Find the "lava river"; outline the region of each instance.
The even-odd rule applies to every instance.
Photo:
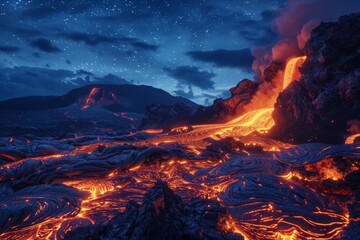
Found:
[[[251,111],[225,124],[211,124],[177,128],[167,133],[154,130],[143,131],[121,136],[95,136],[91,135],[59,139],[55,138],[34,137],[30,140],[19,138],[2,138],[0,152],[0,239],[71,239],[70,233],[79,229],[89,229],[93,226],[106,225],[120,212],[124,212],[130,200],[141,204],[146,193],[159,180],[163,181],[186,203],[195,198],[212,199],[227,210],[224,221],[219,221],[217,228],[224,233],[232,233],[232,239],[329,239],[349,236],[360,223],[357,215],[355,193],[358,186],[352,179],[358,173],[360,165],[360,145],[349,140],[344,145],[333,145],[317,143],[294,145],[284,143],[262,136],[275,124],[271,116],[273,108],[266,108]],[[284,87],[293,79],[297,67],[304,58],[299,58],[289,63],[285,72]]]

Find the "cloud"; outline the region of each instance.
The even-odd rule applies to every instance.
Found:
[[[32,53],[32,56],[36,58],[41,58],[41,57],[40,53],[36,52]]]
[[[0,23],[0,29],[2,29],[2,32],[9,32],[15,34],[16,34],[27,37],[32,37],[37,36],[42,34],[42,32],[37,29],[34,29],[34,27],[28,26],[21,26],[17,24],[12,24],[8,22],[6,23]]]
[[[80,32],[66,32],[59,34],[69,40],[76,42],[82,42],[90,46],[96,46],[101,44],[112,43],[118,43],[125,44],[129,45],[138,50],[145,50],[156,51],[159,47],[158,45],[150,44],[147,43],[136,38],[124,37],[112,37],[104,35],[96,34],[88,34]]]
[[[94,74],[93,73],[80,69],[82,70],[77,70],[76,73],[78,75],[86,75],[93,76]]]
[[[240,21],[236,26],[239,30],[239,36],[243,38],[249,42],[257,46],[261,46],[272,45],[277,41],[278,37],[277,33],[273,30],[273,21],[278,17],[280,12],[277,10],[268,11],[270,10],[266,10],[261,13],[261,20],[248,19]]]
[[[326,22],[331,21],[336,21],[341,16],[355,11],[355,9],[360,9],[360,1],[356,0],[348,0],[345,5],[344,0],[305,0],[301,1],[293,0],[287,0],[287,4],[281,10],[271,22],[273,30],[276,33],[278,37],[277,41],[271,47],[261,48],[259,47],[252,50],[256,58],[253,65],[253,69],[256,73],[255,78],[258,81],[263,81],[264,77],[263,70],[273,61],[277,61],[284,62],[291,57],[293,57],[303,53],[302,48],[310,36],[310,32],[322,21]],[[267,17],[265,13],[265,18]]]
[[[231,95],[230,91],[228,89],[226,90],[215,90],[211,91],[208,93],[202,93],[200,97],[204,99],[204,104],[207,105],[211,105],[215,99],[220,99],[218,98],[226,99],[230,97]]]
[[[78,32],[69,32],[67,33],[65,32],[60,35],[64,36],[67,39],[77,42],[82,42],[86,44],[91,46],[95,46],[99,44],[106,43],[113,43],[117,41],[117,38],[112,38],[104,35],[94,34],[89,34]]]
[[[39,2],[37,1],[32,1],[34,2],[29,2],[29,6],[31,7],[26,9],[21,12],[21,17],[24,18],[28,19],[35,20],[45,19],[62,13],[74,14],[78,14],[83,13],[87,10],[89,10],[92,6],[92,4],[88,3],[75,3],[71,1],[66,2],[62,1],[53,1],[51,2],[51,6],[47,6],[41,5],[43,6],[39,7]]]
[[[64,93],[71,88],[71,85],[62,80],[75,76],[74,75],[73,72],[65,70],[53,70],[45,68],[19,67],[13,68],[5,68],[0,70],[0,98],[3,99],[25,96],[30,95],[56,95]]]
[[[98,83],[109,84],[130,84],[132,83],[124,79],[112,74],[108,74],[103,77],[95,77],[95,81]]]
[[[155,51],[160,47],[157,45],[148,44],[144,42],[134,41],[136,42],[132,42],[131,45],[135,47],[137,49],[144,50],[148,50]]]
[[[169,76],[177,80],[178,80],[178,85],[181,86],[189,86],[187,85],[195,86],[204,90],[213,89],[214,87],[214,83],[211,79],[216,76],[213,72],[209,72],[205,70],[200,70],[200,68],[192,66],[180,66],[174,69],[173,69],[165,67],[163,69]]]
[[[124,11],[120,13],[116,13],[111,15],[107,14],[102,16],[91,17],[91,20],[93,20],[97,22],[102,21],[100,22],[113,23],[122,23],[120,24],[132,22],[133,23],[138,21],[142,21],[152,19],[150,18],[154,16],[147,10],[149,9],[137,9],[137,11]]]
[[[108,84],[130,84],[130,82],[115,75],[110,74],[103,77],[96,77],[93,73],[82,70],[79,70],[75,72],[68,70],[32,67],[20,66],[22,67],[6,68],[0,69],[0,98],[1,100],[32,95],[44,96],[55,95],[61,95],[76,87],[97,83]]]
[[[21,14],[22,17],[25,18],[36,20],[42,19],[53,15],[57,13],[57,9],[52,7],[37,7],[35,8],[25,9]]]
[[[194,60],[212,63],[219,67],[223,67],[238,68],[247,71],[251,71],[252,61],[253,63],[254,58],[249,48],[246,48],[238,50],[227,50],[221,49],[210,51],[192,51],[185,53],[188,55]]]
[[[44,52],[49,53],[55,53],[60,52],[62,51],[49,40],[44,38],[38,38],[30,43],[32,47],[36,48]]]
[[[188,85],[188,90],[187,92],[183,90],[180,89],[178,90],[172,92],[177,96],[179,96],[184,97],[189,99],[193,99],[195,98],[191,85]]]
[[[7,53],[8,53],[8,54],[17,52],[21,49],[19,47],[11,46],[0,46],[0,52]]]

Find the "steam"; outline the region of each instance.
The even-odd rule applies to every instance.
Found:
[[[354,120],[349,120],[347,123],[347,124],[349,128],[349,133],[352,134],[356,134],[360,133],[360,121],[356,119],[352,119]]]
[[[272,47],[261,47],[253,49],[252,52],[255,58],[252,67],[255,72],[255,81],[261,83],[258,90],[251,103],[246,107],[248,110],[256,108],[269,107],[273,106],[279,93],[282,91],[282,85],[284,73],[280,70],[271,82],[265,82],[264,70],[272,61],[287,62],[289,59],[303,54],[303,49],[311,34],[311,31],[318,26],[322,22],[337,21],[340,16],[352,13],[355,10],[360,9],[360,1],[356,0],[342,1],[344,0],[304,0],[300,1],[296,0],[288,0],[287,5],[280,12],[279,16],[272,22],[272,28],[277,34],[279,38],[278,42]]]
[[[256,73],[255,80],[261,82],[264,80],[263,72],[267,65],[269,65],[271,61],[287,61],[289,58],[297,56],[301,54],[307,40],[309,39],[311,31],[319,25],[321,21],[326,22],[333,21],[337,21],[340,16],[352,13],[360,8],[360,1],[356,0],[350,0],[346,1],[340,0],[304,0],[300,1],[296,0],[288,0],[286,7],[280,11],[280,15],[273,21],[273,30],[279,35],[279,40],[271,49],[261,48],[253,49],[253,54],[256,59],[253,64],[253,69]]]

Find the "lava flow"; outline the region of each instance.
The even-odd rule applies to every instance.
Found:
[[[344,145],[312,144],[292,145],[266,138],[263,134],[273,127],[272,108],[264,108],[251,111],[224,124],[211,124],[177,128],[165,134],[155,130],[148,130],[124,136],[87,136],[61,139],[35,138],[29,143],[17,138],[6,139],[7,151],[0,151],[0,239],[97,239],[103,237],[107,239],[141,239],[135,230],[153,216],[140,217],[146,212],[139,210],[136,216],[128,215],[127,223],[132,226],[124,230],[123,222],[114,225],[114,221],[125,211],[129,211],[134,203],[147,205],[151,195],[144,196],[158,180],[164,181],[184,202],[189,210],[195,198],[213,200],[227,211],[213,228],[221,232],[223,238],[242,239],[323,239],[338,238],[346,234],[347,229],[360,220],[351,214],[350,207],[354,202],[354,187],[351,178],[360,168],[360,145],[350,139]],[[293,80],[299,77],[298,68],[306,58],[300,57],[290,60],[286,67],[283,84],[284,88]],[[151,202],[156,214],[169,208],[164,202],[171,201],[165,198]],[[218,211],[209,203],[208,208],[203,214]],[[201,226],[201,234],[211,234],[211,230],[206,232]],[[189,211],[194,213],[201,203]],[[178,217],[179,210],[170,212]],[[39,149],[50,148],[52,152]],[[92,102],[87,99],[86,107]],[[141,221],[134,220],[137,216]]]

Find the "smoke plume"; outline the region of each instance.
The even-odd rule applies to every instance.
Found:
[[[279,16],[273,21],[272,26],[273,31],[278,35],[278,41],[274,46],[270,47],[256,48],[252,50],[255,60],[252,67],[255,72],[255,81],[261,83],[257,92],[252,101],[247,108],[251,109],[263,107],[272,107],[276,100],[278,93],[282,90],[283,72],[279,71],[274,79],[270,82],[265,82],[264,69],[273,61],[283,62],[285,63],[291,58],[301,55],[307,41],[310,37],[311,31],[315,28],[322,22],[337,21],[340,16],[348,14],[360,9],[360,1],[356,0],[350,0],[346,1],[340,0],[288,0],[286,5],[280,12]]]
[[[360,10],[360,1],[356,0],[349,0],[345,1],[341,0],[288,0],[287,5],[281,10],[279,16],[273,21],[273,30],[277,33],[279,40],[271,49],[257,48],[252,51],[256,59],[253,64],[253,69],[256,73],[255,79],[258,81],[263,81],[263,69],[272,61],[285,61],[292,57],[301,54],[307,40],[309,39],[311,31],[322,22],[336,21],[341,16]]]

